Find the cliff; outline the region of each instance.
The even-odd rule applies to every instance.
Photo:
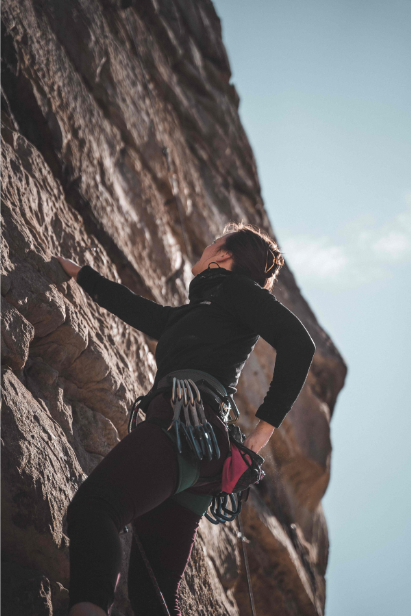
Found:
[[[134,398],[150,389],[155,370],[153,342],[95,305],[73,281],[69,281],[53,256],[59,254],[93,266],[105,275],[158,302],[176,306],[186,301],[191,264],[229,221],[245,220],[273,233],[262,202],[255,161],[238,115],[239,96],[230,81],[230,68],[221,37],[221,25],[210,0],[144,0],[124,2],[110,0],[5,0],[3,4],[3,77],[2,94],[3,182],[2,303],[3,421],[3,615],[60,616],[66,613],[68,580],[68,541],[65,531],[65,509],[83,479],[127,432],[128,410]],[[292,411],[265,450],[267,478],[252,491],[243,518],[258,616],[307,616],[323,614],[328,547],[327,528],[320,502],[329,481],[331,448],[329,422],[346,370],[343,360],[301,295],[291,271],[284,266],[274,294],[304,322],[318,346],[307,382]],[[181,592],[184,614],[250,615],[244,570],[235,524],[215,527],[203,520]],[[245,432],[255,424],[254,414],[267,389],[275,362],[275,351],[260,340],[242,376],[237,399]],[[113,616],[130,616],[124,580],[120,585]],[[130,537],[123,535],[125,568]]]

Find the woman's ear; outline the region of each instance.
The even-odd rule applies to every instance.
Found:
[[[214,261],[221,262],[225,262],[233,258],[231,252],[224,250],[223,250],[218,253],[213,257]]]
[[[223,250],[221,250],[213,257],[215,261],[222,261],[226,259],[230,256],[232,256],[227,251]]]

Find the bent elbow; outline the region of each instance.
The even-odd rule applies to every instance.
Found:
[[[304,327],[304,335],[300,336],[299,342],[300,350],[300,354],[305,357],[309,367],[310,366],[316,349],[316,345],[308,332]]]
[[[305,348],[305,355],[307,359],[308,370],[310,367],[315,353],[316,347],[316,346],[310,335],[308,334],[306,338],[306,341],[304,346]]]
[[[316,345],[310,335],[309,338],[309,352],[311,356],[311,361],[314,355],[316,350]]]

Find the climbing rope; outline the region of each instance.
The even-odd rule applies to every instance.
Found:
[[[155,127],[155,131],[160,137],[162,144],[162,153],[166,162],[166,167],[173,196],[176,202],[179,218],[182,236],[187,256],[191,259],[191,251],[186,234],[182,211],[182,206],[179,194],[177,175],[173,172],[169,150],[165,144],[163,127],[160,120],[156,116],[153,97],[146,74],[136,39],[135,33],[128,18],[128,11],[130,7],[125,8],[126,21],[133,45],[140,67],[151,110],[151,116]],[[165,615],[170,616],[170,613],[152,568],[137,533],[133,529],[133,535],[156,593],[158,597]],[[246,574],[252,616],[256,616],[248,559],[245,545],[248,541],[244,535],[241,515],[238,515],[238,519],[239,531],[237,535],[241,542]],[[241,505],[239,508],[241,512]]]
[[[147,79],[140,52],[137,43],[135,33],[128,18],[128,11],[133,9],[126,8],[125,11],[127,27],[130,33],[134,48],[141,70],[146,91],[148,95],[151,111],[151,115],[154,125],[156,133],[160,136],[160,140],[162,143],[162,153],[166,162],[167,172],[173,196],[176,202],[179,218],[183,241],[188,258],[191,259],[191,251],[186,234],[182,211],[182,206],[180,198],[177,178],[177,174],[172,171],[171,158],[169,150],[165,144],[163,127],[160,120],[156,116],[153,96]]]
[[[251,608],[252,616],[256,616],[254,600],[252,589],[250,572],[249,568],[249,564],[246,550],[245,543],[249,543],[248,539],[244,535],[242,522],[240,514],[238,520],[239,532],[238,530],[237,536],[241,542],[244,561],[247,581],[250,603]]]
[[[144,549],[139,537],[134,528],[133,530],[133,537],[136,542],[142,558],[145,564],[148,573],[153,585],[154,589],[162,607],[163,612],[166,616],[170,616],[170,613],[163,595],[153,570]]]

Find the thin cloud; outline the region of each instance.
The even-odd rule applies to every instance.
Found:
[[[377,255],[383,255],[393,260],[400,260],[410,252],[411,248],[411,240],[403,233],[392,231],[387,235],[380,238],[373,244],[372,248]]]
[[[345,241],[337,242],[328,236],[316,237],[305,235],[286,237],[281,244],[285,257],[301,282],[316,286],[343,288],[358,286],[389,275],[394,265],[411,259],[411,196],[407,196],[408,205],[407,209],[379,228],[372,228],[370,223],[360,218],[348,226]]]
[[[288,238],[282,245],[286,258],[297,271],[299,276],[308,277],[314,277],[320,279],[326,279],[338,275],[345,270],[348,264],[349,260],[343,247],[332,244],[331,240],[326,237],[315,239],[308,236],[299,236],[292,238]]]

